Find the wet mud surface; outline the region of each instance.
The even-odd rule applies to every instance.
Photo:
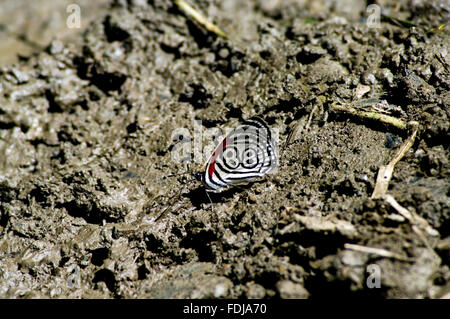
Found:
[[[315,1],[310,4],[293,1],[196,1],[194,6],[225,31],[230,39],[218,37],[184,14],[170,1],[113,1],[98,21],[94,21],[80,36],[79,42],[52,41],[43,51],[0,68],[0,296],[6,298],[316,298],[320,297],[431,298],[450,296],[450,264],[449,67],[448,9],[443,2],[419,1],[383,1],[382,11],[417,26],[413,28],[382,19],[378,29],[366,24],[366,4],[337,5],[337,1]],[[250,185],[211,195],[212,206],[202,186],[189,175],[199,169],[204,159],[190,164],[173,161],[173,153],[180,141],[176,131],[182,129],[193,134],[196,120],[201,120],[201,130],[231,126],[254,115],[264,118],[271,128],[279,131],[280,165],[278,171]],[[386,165],[411,133],[407,130],[331,110],[334,102],[368,104],[403,121],[418,121],[421,127],[412,148],[396,166],[388,191],[401,206],[426,220],[433,231],[419,236],[414,227],[383,199],[371,199],[380,165]],[[385,249],[391,256],[350,249],[355,246]],[[379,270],[379,287],[374,286],[373,267]]]

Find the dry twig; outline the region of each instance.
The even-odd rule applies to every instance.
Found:
[[[392,195],[387,194],[389,183],[395,166],[409,150],[412,146],[418,130],[419,124],[414,121],[408,123],[413,127],[413,131],[409,138],[404,142],[388,165],[380,167],[378,174],[376,183],[372,198],[376,199],[381,198],[385,200],[389,204],[401,215],[411,223],[412,229],[419,237],[428,249],[433,250],[423,233],[422,230],[425,230],[430,236],[437,236],[438,232],[429,225],[426,220],[414,213],[412,213],[398,203]]]
[[[410,124],[413,128],[413,131],[409,138],[406,140],[398,150],[388,165],[380,167],[377,177],[377,179],[374,191],[371,197],[375,199],[384,197],[387,191],[390,180],[395,166],[403,157],[409,150],[412,146],[418,130],[419,125],[416,121],[411,121]]]
[[[377,120],[383,123],[391,125],[396,127],[400,129],[407,129],[407,124],[402,120],[389,115],[383,114],[377,112],[363,111],[357,109],[349,105],[340,105],[335,102],[330,105],[330,110],[335,111],[345,112],[358,117],[366,119]]]
[[[217,26],[211,22],[203,15],[198,11],[191,6],[184,0],[175,0],[175,3],[180,10],[193,19],[201,25],[207,30],[214,33],[219,36],[225,39],[228,39],[228,35]]]
[[[344,243],[344,248],[355,251],[371,254],[377,255],[383,257],[390,258],[394,258],[403,261],[412,261],[412,259],[401,255],[396,253],[391,252],[385,249],[379,248],[370,247],[359,245],[346,243],[345,245]]]

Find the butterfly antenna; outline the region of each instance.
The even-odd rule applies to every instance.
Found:
[[[163,177],[170,177],[181,176],[191,174],[190,172],[184,172],[186,173],[171,174],[169,174]]]

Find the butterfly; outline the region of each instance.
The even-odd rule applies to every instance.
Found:
[[[258,117],[252,117],[235,128],[218,144],[206,163],[203,170],[194,174],[195,178],[203,183],[206,190],[206,194],[211,202],[208,192],[218,193],[236,185],[251,182],[267,174],[275,172],[278,167],[278,156],[275,142],[271,130],[264,120]],[[165,210],[156,217],[155,221],[160,219],[168,208],[167,206]],[[183,188],[181,188],[178,194],[182,193]]]
[[[219,143],[207,162],[204,170],[195,174],[196,179],[202,182],[208,192],[220,192],[234,185],[250,182],[267,174],[272,173],[278,168],[278,158],[272,133],[265,121],[258,117],[252,117],[235,128]]]

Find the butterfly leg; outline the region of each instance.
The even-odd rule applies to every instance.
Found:
[[[210,196],[208,191],[206,189],[205,192],[211,204],[211,208],[213,205],[213,203]]]

